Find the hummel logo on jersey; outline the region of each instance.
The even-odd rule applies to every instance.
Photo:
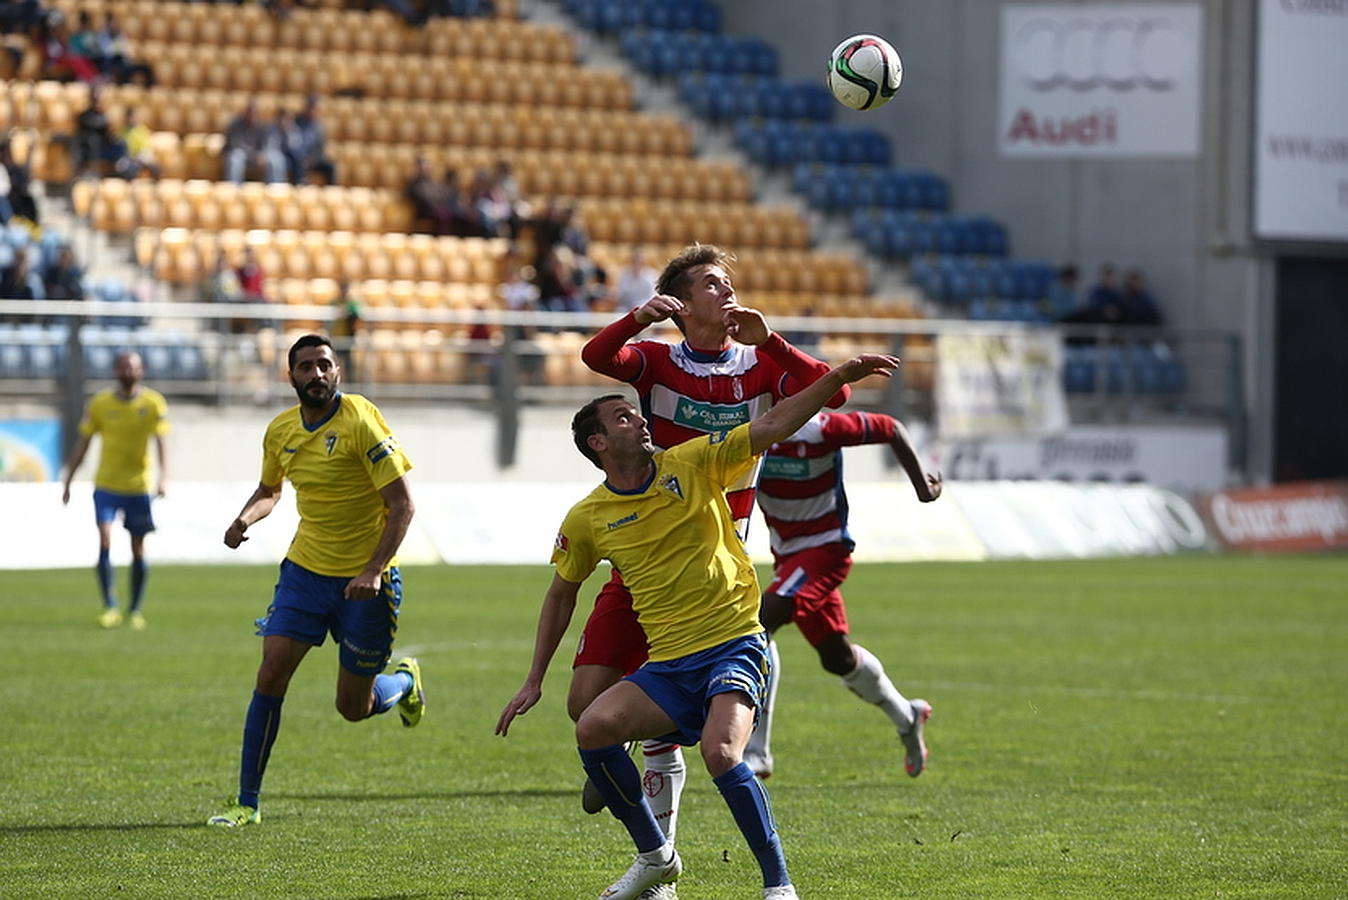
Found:
[[[629,515],[612,522],[607,523],[607,527],[610,531],[635,522],[638,518],[638,513],[634,512]]]
[[[681,499],[685,499],[677,476],[671,473],[662,477],[659,482],[660,487],[676,495]]]

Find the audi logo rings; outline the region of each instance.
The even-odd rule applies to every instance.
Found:
[[[1028,21],[1014,34],[1013,49],[1017,64],[1027,84],[1034,90],[1049,91],[1064,87],[1081,93],[1102,88],[1123,92],[1142,88],[1155,91],[1171,91],[1188,67],[1191,44],[1175,25],[1166,19],[1117,17],[1096,19],[1085,17],[1058,19],[1044,17]]]

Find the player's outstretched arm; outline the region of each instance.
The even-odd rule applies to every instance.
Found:
[[[830,397],[847,385],[874,374],[886,377],[902,363],[897,357],[881,354],[864,354],[853,358],[832,369],[798,393],[782,400],[766,413],[750,423],[749,432],[752,452],[757,455],[764,452],[774,444],[788,438],[825,405]]]
[[[64,478],[62,504],[68,504],[70,496],[70,486],[75,472],[81,464],[86,454],[91,441],[91,436],[81,434],[71,450],[69,460],[66,466],[66,473]]]
[[[374,552],[362,571],[348,582],[344,590],[344,595],[347,599],[360,600],[373,598],[381,588],[382,575],[395,555],[405,536],[415,511],[406,478],[401,476],[378,490],[386,508],[385,523]]]
[[[666,295],[656,295],[648,301],[602,329],[583,346],[581,352],[582,361],[593,371],[626,382],[631,382],[639,376],[645,363],[638,350],[627,346],[627,342],[650,324],[667,319],[684,308],[683,303],[678,298]]]
[[[894,419],[894,436],[889,443],[896,457],[908,476],[920,501],[925,503],[933,501],[941,495],[943,480],[940,471],[927,472],[920,459],[905,427],[899,420]]]
[[[556,573],[545,595],[537,628],[532,663],[523,685],[502,710],[495,729],[496,735],[506,736],[512,721],[518,716],[523,715],[537,703],[542,695],[541,687],[549,665],[572,619],[580,583],[569,582]]]
[[[246,531],[253,524],[270,514],[280,496],[282,482],[272,485],[260,483],[248,500],[239,514],[230,524],[224,536],[224,542],[230,549],[235,549],[247,540]]]

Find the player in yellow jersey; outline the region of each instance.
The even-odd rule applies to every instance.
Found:
[[[149,444],[152,438],[158,454],[158,477],[154,495],[161,498],[165,494],[167,474],[166,435],[169,429],[167,403],[160,393],[141,384],[144,372],[141,356],[134,352],[122,352],[115,357],[114,370],[119,386],[98,392],[90,401],[79,425],[79,437],[71,451],[65,473],[62,503],[69,504],[72,477],[83,461],[95,433],[100,436],[102,444],[95,478],[94,505],[99,538],[99,555],[96,569],[104,608],[97,621],[105,628],[117,627],[124,620],[116,599],[110,552],[112,526],[119,512],[131,541],[129,624],[136,630],[143,630],[146,624],[141,609],[148,569],[144,554],[145,535],[154,530],[150,492],[151,474]]]
[[[495,731],[505,736],[512,721],[539,702],[544,675],[572,617],[580,585],[605,558],[622,574],[650,648],[648,662],[603,692],[578,718],[576,736],[583,767],[636,844],[637,859],[625,874],[599,896],[605,900],[633,900],[655,886],[673,882],[682,871],[681,859],[652,816],[636,766],[622,746],[625,741],[662,738],[687,746],[701,742],[702,758],[762,870],[765,900],[796,899],[764,787],[741,758],[762,699],[769,662],[766,636],[758,620],[759,588],[754,568],[736,534],[726,491],[772,445],[789,437],[845,385],[874,373],[886,374],[900,363],[891,356],[865,355],[845,362],[757,418],[730,431],[693,438],[665,452],[655,452],[648,425],[635,406],[619,394],[600,397],[581,408],[572,423],[576,447],[605,473],[605,481],[567,513],[551,558],[557,570],[543,601],[531,666],[523,686],[503,709]]]
[[[310,648],[322,645],[329,632],[340,649],[335,705],[345,719],[356,722],[397,707],[404,726],[418,725],[425,708],[420,668],[416,659],[403,658],[392,674],[381,674],[391,655],[403,590],[395,555],[415,512],[405,476],[412,466],[377,407],[364,397],[339,392],[340,370],[329,338],[311,333],[300,337],[288,351],[289,378],[301,402],[272,419],[264,435],[261,483],[225,532],[225,545],[237,549],[250,527],[273,510],[286,478],[295,487],[300,523],[281,567],[272,602],[257,628],[263,639],[263,656],[245,721],[238,797],[227,809],[209,819],[207,825],[234,827],[259,823],[259,795],[266,764],[279,728],[282,703],[291,677]]]

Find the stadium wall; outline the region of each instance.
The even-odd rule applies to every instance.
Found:
[[[1170,325],[1235,330],[1243,337],[1246,351],[1245,384],[1256,424],[1272,421],[1272,262],[1250,240],[1251,127],[1253,84],[1254,0],[1199,0],[1203,20],[1199,153],[1193,158],[1102,159],[1010,158],[999,153],[1000,12],[1007,0],[841,0],[795,4],[789,17],[774,0],[742,0],[722,5],[726,31],[760,35],[777,47],[784,77],[819,78],[829,49],[846,34],[870,31],[889,37],[904,58],[905,83],[888,108],[874,113],[839,112],[842,124],[877,128],[890,136],[897,166],[929,169],[949,179],[957,212],[990,214],[1008,226],[1013,256],[1079,265],[1087,288],[1102,262],[1143,269]],[[1256,426],[1250,448],[1253,471],[1269,471],[1271,432]],[[1087,8],[1095,4],[1058,4],[1059,8]]]

